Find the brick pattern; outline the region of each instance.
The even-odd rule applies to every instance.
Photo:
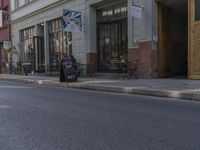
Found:
[[[89,64],[89,72],[92,73],[96,73],[97,71],[97,54],[95,53],[87,53],[86,58],[86,62],[88,66]]]
[[[152,78],[157,77],[157,63],[158,65],[157,56],[157,51],[152,51],[151,48],[151,42],[147,41],[149,42],[140,42],[138,47],[136,48],[132,48],[128,50],[128,60],[129,62],[133,62],[137,59],[139,59],[138,67],[136,73],[137,77],[142,78]]]
[[[9,39],[9,30],[8,21],[6,17],[4,15],[3,20],[4,18],[3,23],[3,27],[0,27],[0,42],[2,42]],[[0,8],[4,11],[9,13],[9,1],[7,0],[1,0],[0,3]]]
[[[10,9],[9,0],[1,0],[0,3],[0,10],[1,8],[4,12],[3,19],[3,25],[4,26],[0,27],[0,42],[1,46],[3,45],[3,41],[5,41],[10,40],[9,33],[8,17],[8,14],[6,13],[10,13]],[[5,73],[5,63],[8,62],[8,56],[6,52],[1,49],[0,52],[0,73]]]
[[[0,43],[4,41],[9,40],[9,30],[8,26],[1,28],[0,31]]]

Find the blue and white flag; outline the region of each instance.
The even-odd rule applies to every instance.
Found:
[[[71,32],[81,32],[82,30],[82,12],[80,12],[69,10],[64,10],[63,13],[63,19],[64,31]]]

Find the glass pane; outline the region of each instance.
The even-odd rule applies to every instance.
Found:
[[[200,0],[195,0],[195,20],[198,21],[200,20]]]
[[[62,55],[64,55],[68,54],[67,43],[68,40],[71,39],[72,39],[72,35],[67,33],[63,32],[62,21],[62,20],[61,18],[54,20],[53,20],[48,23],[51,24],[49,31],[49,35],[50,51],[50,66],[54,67],[53,70],[55,70],[55,68],[59,69],[59,63]]]
[[[32,65],[34,69],[35,63],[35,53],[33,47],[33,39],[34,31],[34,27],[30,28],[29,28],[21,31],[21,36],[22,34],[21,38],[23,39],[21,39],[22,43],[21,41],[22,49],[21,58],[22,60],[20,61],[24,62],[27,62],[32,64]]]
[[[101,72],[120,72],[120,63],[125,61],[125,57],[124,57],[127,52],[127,46],[124,46],[122,43],[122,37],[123,39],[125,44],[127,44],[126,39],[127,32],[122,35],[122,26],[123,22],[121,21],[116,21],[118,22],[102,23],[98,24],[98,71]],[[126,21],[125,19],[124,23]]]

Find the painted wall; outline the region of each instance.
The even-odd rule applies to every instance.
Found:
[[[157,43],[158,37],[157,33],[156,4],[155,0],[128,0],[129,11],[128,24],[128,48],[129,46],[128,54],[128,58],[129,62],[135,63],[138,59],[138,63],[136,73],[137,77],[142,78],[153,78],[158,76],[158,68],[157,55],[158,51],[157,50]],[[140,18],[132,17],[131,14],[131,6],[133,5],[143,7],[142,13],[142,17]],[[153,48],[154,43],[155,44],[155,48]]]
[[[139,45],[139,42],[147,41],[151,41],[153,36],[153,10],[154,0],[131,0],[127,1],[129,2],[129,24],[128,22],[129,26],[129,40],[128,44],[129,48],[136,47]],[[132,5],[136,5],[144,8],[142,11],[142,17],[140,18],[136,18],[131,16],[131,7]]]
[[[54,3],[56,3],[60,1],[63,1],[61,0],[33,0],[29,3],[25,5],[25,0],[21,0],[19,1],[20,3],[20,7],[16,9],[15,8],[15,0],[10,0],[11,4],[12,17],[11,18],[12,21],[16,20],[27,15],[37,11],[50,5]]]

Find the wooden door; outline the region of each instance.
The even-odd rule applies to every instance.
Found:
[[[200,0],[188,0],[188,20],[189,28],[188,33],[189,53],[188,59],[189,59],[188,64],[189,72],[188,70],[188,75],[190,79],[200,79],[200,11],[199,13],[200,7]]]
[[[171,55],[172,49],[172,22],[171,9],[161,4],[158,4],[158,31],[159,41],[158,50],[158,66],[159,76],[162,77],[167,77],[171,75],[171,63],[172,59]]]

